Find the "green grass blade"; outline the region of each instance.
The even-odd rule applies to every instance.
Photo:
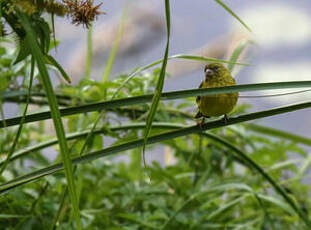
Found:
[[[36,144],[23,149],[18,151],[14,153],[13,157],[10,158],[10,162],[19,159],[28,155],[28,154],[32,154],[39,153],[38,150],[39,151],[48,147],[49,147],[59,143],[58,142],[57,138],[53,138],[53,139]],[[87,140],[92,132],[92,135],[98,134],[102,134],[106,132],[106,130],[101,128],[93,130],[95,126],[93,126],[91,130],[89,130],[68,134],[66,137],[67,141],[70,140],[80,139],[82,138]],[[114,131],[126,130],[141,129],[145,128],[145,123],[129,123],[131,124],[127,124],[120,126],[115,126],[109,127],[109,130]],[[171,123],[159,122],[155,122],[157,123],[153,123],[152,128],[157,129],[175,129],[185,127],[185,126],[178,125]],[[83,155],[84,151],[83,151],[81,150],[85,147],[82,147],[79,155]],[[0,167],[4,164],[5,160],[0,162]]]
[[[2,33],[3,29],[3,25],[1,21],[0,26],[0,39],[2,39],[3,35]],[[2,18],[2,3],[1,5],[2,1],[3,0],[0,0],[0,18]]]
[[[238,47],[235,48],[232,54],[230,59],[231,63],[228,63],[228,69],[231,73],[232,72],[235,64],[233,63],[236,63],[240,55],[246,47],[248,45],[253,42],[249,40],[243,40],[239,43]]]
[[[0,98],[0,114],[2,121],[3,121],[1,125],[2,125],[2,129],[3,128],[7,127],[7,123],[5,117],[3,109],[3,102],[1,96]]]
[[[281,130],[260,125],[256,124],[245,124],[248,130],[259,133],[265,135],[281,138],[285,139],[298,143],[304,144],[310,146],[311,146],[311,139],[309,138],[298,135],[297,135]]]
[[[55,23],[55,17],[54,17],[55,15],[52,11],[51,16],[51,23],[52,27],[53,41],[55,45],[55,49],[57,52],[57,47],[56,43],[57,44],[56,40],[56,36]]]
[[[244,200],[249,196],[254,195],[252,194],[246,194],[244,195],[239,197],[231,201],[227,202],[222,206],[221,206],[217,209],[216,210],[211,212],[206,218],[204,218],[205,220],[210,221],[214,218],[219,216],[220,215],[224,212],[240,203],[240,202]]]
[[[235,18],[250,32],[252,32],[252,30],[245,24],[247,23],[244,23],[242,19],[235,14],[231,9],[220,0],[214,0],[221,6],[229,13]]]
[[[123,33],[124,26],[126,17],[126,12],[124,11],[122,15],[121,21],[119,25],[118,32],[117,36],[114,42],[105,68],[102,78],[102,82],[105,82],[109,80],[109,78],[111,71],[113,65],[117,54],[118,52],[119,46]]]
[[[293,209],[291,209],[291,207],[286,203],[281,200],[280,200],[275,197],[265,195],[261,194],[258,194],[258,197],[263,200],[265,201],[273,204],[281,209],[282,209],[286,212],[292,215],[295,213]]]
[[[308,227],[311,227],[311,222],[307,216],[306,216],[305,212],[298,207],[297,206],[295,202],[291,197],[287,195],[286,191],[266,172],[255,162],[243,152],[229,142],[224,139],[217,136],[209,133],[209,137],[213,137],[213,139],[218,141],[220,143],[232,150],[242,159],[266,179],[266,181],[270,183],[277,193],[283,197],[283,198],[288,204],[298,215],[304,222]]]
[[[49,104],[51,110],[51,114],[59,143],[60,150],[64,164],[66,178],[68,183],[70,196],[72,204],[76,219],[77,229],[81,229],[81,224],[79,208],[75,186],[72,170],[72,165],[65,136],[64,128],[62,122],[57,102],[49,76],[44,60],[44,56],[41,51],[37,42],[36,37],[30,24],[29,20],[26,15],[22,13],[18,13],[19,17],[24,28],[26,32],[26,40],[29,47],[31,51],[32,55],[36,61],[47,96]]]
[[[242,92],[264,90],[276,89],[295,88],[302,88],[306,87],[311,86],[311,81],[300,81],[296,82],[278,82],[272,83],[252,84],[222,87],[201,89],[197,89],[185,90],[168,92],[162,94],[161,100],[171,100],[189,97],[194,97],[199,95],[203,96],[217,94],[232,92]],[[66,116],[81,113],[96,111],[107,109],[112,109],[121,107],[127,104],[127,106],[141,104],[149,102],[152,100],[152,95],[143,95],[141,96],[129,97],[129,98],[91,104],[62,109],[60,110],[62,116]],[[25,122],[31,122],[43,120],[51,118],[50,112],[36,113],[38,114],[27,115]],[[5,120],[8,126],[19,124],[21,117],[16,117],[9,119]],[[0,121],[0,128],[3,128],[3,122],[5,121]]]
[[[278,82],[272,83],[250,84],[231,86],[223,87],[207,88],[186,90],[174,91],[161,94],[161,100],[172,100],[190,97],[200,96],[205,96],[209,95],[226,93],[239,92],[255,91],[264,90],[279,89],[294,88],[300,88],[311,87],[311,81],[299,81],[295,82]],[[77,106],[69,108],[60,109],[61,116],[65,116],[89,112],[118,108],[125,106],[136,105],[151,102],[153,95],[146,95],[124,98],[126,99],[120,99],[96,103]],[[25,117],[25,123],[33,122],[38,121],[49,119],[51,118],[51,113],[48,111],[44,112],[32,114]],[[4,128],[4,122],[6,122],[7,126],[11,126],[16,125],[20,123],[21,117],[16,117],[4,120],[0,120],[0,128]]]
[[[30,97],[31,90],[33,81],[34,72],[35,64],[33,56],[31,59],[31,63],[30,80],[29,85],[27,98],[26,101],[26,106],[25,106],[21,121],[17,132],[11,148],[10,148],[9,152],[0,169],[0,177],[6,168],[8,164],[10,161],[11,157],[13,154],[17,145],[20,135],[22,131],[23,126],[28,108]]]
[[[305,173],[306,172],[308,171],[311,165],[311,154],[309,154],[309,155],[305,160],[301,166],[298,172],[297,179],[302,178]]]
[[[170,38],[170,9],[169,0],[165,0],[165,13],[166,17],[167,37],[167,41],[166,45],[165,52],[159,77],[152,101],[150,109],[150,111],[148,114],[146,122],[146,126],[144,134],[144,143],[142,152],[144,165],[146,168],[145,151],[145,145],[146,147],[148,137],[152,127],[152,123],[159,103],[161,96],[164,84],[164,81],[166,73],[166,68],[168,57]]]
[[[92,62],[92,53],[93,45],[92,43],[93,25],[91,24],[88,29],[87,40],[87,52],[86,61],[85,74],[85,78],[90,79],[91,70]]]
[[[67,73],[65,71],[59,63],[50,55],[46,54],[45,56],[48,64],[50,64],[56,67],[59,71],[63,77],[66,82],[70,84],[71,82],[71,80]]]

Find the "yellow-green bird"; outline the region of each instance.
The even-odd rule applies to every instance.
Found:
[[[204,122],[204,118],[215,117],[223,115],[226,123],[227,119],[227,114],[232,111],[236,104],[237,103],[239,94],[237,93],[227,93],[225,94],[221,94],[206,96],[197,96],[196,101],[199,110],[195,117],[195,118],[199,118],[203,117],[203,120],[201,124]],[[204,70],[205,74],[205,78],[200,84],[199,88],[203,88],[222,87],[236,85],[235,79],[231,76],[230,71],[226,67],[219,63],[212,63],[207,65],[206,65]]]

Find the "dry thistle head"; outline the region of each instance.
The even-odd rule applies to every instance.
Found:
[[[72,19],[72,24],[78,25],[81,24],[85,25],[87,28],[89,27],[91,22],[95,19],[97,15],[101,14],[105,14],[105,12],[101,11],[99,11],[99,7],[100,7],[102,3],[95,6],[93,6],[93,0],[62,0],[65,5],[67,6],[68,10],[71,15]]]

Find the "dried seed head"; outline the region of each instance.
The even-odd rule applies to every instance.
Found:
[[[78,25],[82,24],[86,26],[87,28],[89,27],[91,22],[95,20],[97,15],[101,14],[105,14],[105,12],[100,11],[99,8],[100,7],[102,3],[95,6],[93,6],[93,0],[62,0],[65,5],[67,6],[68,10],[71,15],[72,19],[72,24]]]

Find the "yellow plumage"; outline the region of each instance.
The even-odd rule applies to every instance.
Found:
[[[208,96],[198,96],[196,99],[199,111],[195,118],[203,117],[215,117],[227,114],[232,111],[238,100],[238,93],[229,93],[225,94],[221,94]],[[217,63],[213,63],[205,66],[205,80],[200,84],[199,88],[205,88],[220,87],[236,85],[235,81],[232,77],[228,69],[221,64]]]

